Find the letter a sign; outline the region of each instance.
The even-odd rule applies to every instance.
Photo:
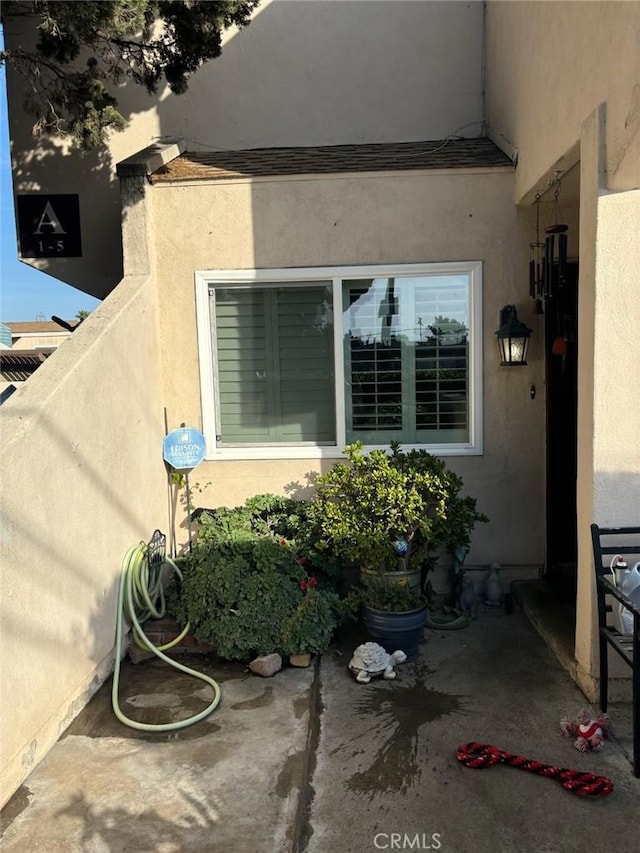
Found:
[[[77,194],[31,194],[17,196],[17,212],[19,232],[20,257],[26,258],[78,257],[82,256],[80,227],[79,198]]]

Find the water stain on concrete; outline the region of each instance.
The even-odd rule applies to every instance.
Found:
[[[200,744],[194,749],[189,751],[189,767],[198,767],[206,770],[211,768],[220,762],[234,756],[236,752],[233,746],[223,739],[208,739]]]
[[[170,708],[181,704],[181,700],[178,695],[169,693],[153,693],[149,694],[139,694],[127,697],[125,703],[135,708]]]
[[[263,692],[259,695],[251,699],[244,700],[230,705],[231,710],[249,710],[257,708],[266,707],[272,704],[274,700],[273,687],[271,686],[266,686]]]
[[[0,814],[0,838],[15,819],[28,807],[33,795],[30,789],[23,784],[13,795],[5,805]]]
[[[368,795],[372,800],[375,795],[389,793],[405,793],[418,782],[423,768],[418,760],[419,731],[423,725],[449,715],[463,711],[463,697],[443,693],[427,686],[424,672],[418,672],[413,682],[389,684],[382,682],[364,690],[358,695],[353,711],[360,717],[371,717],[371,724],[351,741],[365,739],[371,744],[376,744],[373,761],[366,770],[353,774],[347,783],[352,791]]]
[[[293,790],[299,788],[303,777],[303,772],[306,758],[304,750],[300,750],[289,755],[281,769],[276,782],[276,794],[282,799],[287,798]]]
[[[311,700],[311,688],[307,688],[301,696],[295,698],[293,702],[293,708],[296,719],[299,719],[307,713],[309,709],[309,704]]]

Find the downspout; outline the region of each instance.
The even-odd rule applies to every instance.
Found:
[[[482,106],[482,113],[481,136],[484,137],[488,136],[488,128],[486,102],[486,56],[487,46],[486,29],[487,7],[487,0],[483,0],[482,7],[482,27],[481,50],[481,67],[480,71]]]

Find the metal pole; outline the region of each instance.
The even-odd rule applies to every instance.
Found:
[[[192,553],[192,532],[191,509],[190,489],[189,480],[189,472],[187,471],[185,475],[187,512],[188,529],[189,547],[189,552]]]

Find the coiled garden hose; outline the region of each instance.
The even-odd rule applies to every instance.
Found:
[[[182,578],[182,574],[176,564],[166,556],[150,565],[147,556],[147,544],[140,543],[128,550],[123,560],[118,593],[115,660],[112,690],[112,705],[115,715],[123,724],[138,730],[150,732],[176,731],[202,720],[215,710],[221,699],[221,689],[215,680],[183,665],[167,656],[163,652],[179,643],[190,630],[189,623],[177,638],[168,644],[156,647],[145,634],[142,624],[148,618],[163,618],[165,611],[165,603],[162,574],[166,563]],[[148,650],[171,666],[208,684],[213,689],[213,700],[205,709],[193,716],[175,722],[159,724],[150,724],[139,722],[128,717],[122,712],[118,700],[123,638],[123,623],[126,619],[131,625],[134,642],[140,647]]]
[[[429,613],[425,625],[428,628],[439,630],[454,630],[466,627],[470,624],[471,620],[466,614],[460,613],[443,613],[436,612]]]

